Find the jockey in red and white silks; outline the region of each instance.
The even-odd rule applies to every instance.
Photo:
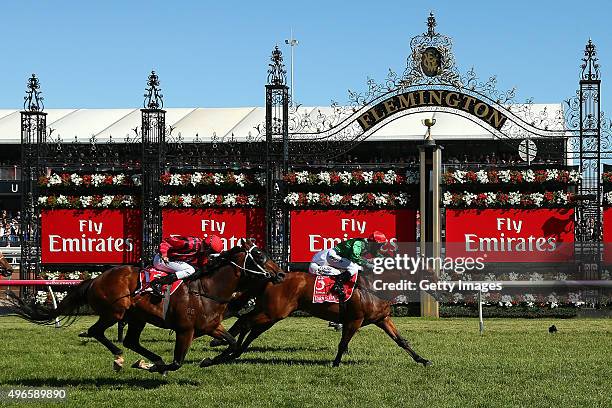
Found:
[[[223,249],[223,244],[221,238],[215,235],[211,235],[203,240],[196,237],[178,236],[174,235],[164,239],[159,246],[159,252],[155,257],[153,261],[154,268],[167,273],[167,275],[153,280],[151,284],[154,294],[161,296],[161,287],[165,284],[170,284],[179,279],[184,279],[195,273],[196,267],[201,270],[208,261],[209,256],[213,253],[220,253]]]

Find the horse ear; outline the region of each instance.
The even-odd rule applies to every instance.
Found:
[[[244,238],[240,238],[238,242],[238,245],[244,248],[246,243],[246,239]]]

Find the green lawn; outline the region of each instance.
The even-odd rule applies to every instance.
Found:
[[[36,326],[13,318],[0,318],[3,357],[0,361],[0,383],[3,387],[32,386],[69,387],[67,406],[83,408],[93,406],[124,406],[128,407],[179,406],[199,407],[216,406],[242,407],[249,406],[344,407],[348,406],[427,407],[612,407],[612,320],[575,319],[571,320],[487,320],[485,335],[478,335],[478,322],[474,319],[427,320],[415,318],[395,318],[396,324],[419,353],[435,362],[432,367],[425,368],[416,364],[377,327],[365,327],[355,337],[340,369],[330,366],[340,334],[328,328],[326,322],[312,318],[292,318],[280,323],[254,343],[254,348],[235,364],[202,369],[196,364],[204,357],[213,356],[217,351],[208,347],[208,338],[197,340],[188,355],[187,365],[166,377],[128,368],[119,374],[111,370],[112,356],[95,341],[77,338],[77,333],[92,324],[88,316],[66,329]],[[144,344],[170,360],[174,337],[169,332],[148,327],[143,334]],[[132,363],[138,356],[126,350],[126,363]],[[552,336],[546,330],[553,322],[560,331]],[[109,334],[116,335],[115,329],[109,329]]]

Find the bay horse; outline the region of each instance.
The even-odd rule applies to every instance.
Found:
[[[390,316],[392,302],[380,298],[372,291],[364,278],[359,276],[351,298],[341,304],[335,303],[312,303],[316,275],[303,272],[291,272],[286,274],[282,282],[275,285],[267,284],[262,292],[257,296],[255,309],[239,318],[228,332],[233,336],[239,336],[238,340],[239,348],[229,347],[213,359],[204,359],[200,364],[201,368],[230,361],[239,357],[255,339],[279,321],[284,319],[297,309],[324,320],[342,323],[342,335],[333,364],[334,368],[340,365],[342,356],[348,348],[349,342],[360,327],[373,324],[382,329],[400,347],[409,353],[415,362],[428,366],[432,363],[417,354],[410,345],[399,333]]]
[[[128,329],[122,345],[150,360],[153,364],[147,364],[139,360],[132,367],[163,373],[179,369],[194,338],[209,335],[216,339],[223,339],[233,347],[237,346],[236,341],[221,324],[224,312],[234,292],[245,291],[262,280],[277,282],[283,279],[284,273],[268,254],[249,241],[242,240],[240,245],[220,254],[200,277],[183,283],[170,297],[164,314],[164,302],[149,292],[136,293],[141,268],[130,266],[120,266],[110,269],[93,279],[85,280],[66,296],[56,309],[27,304],[13,295],[14,311],[21,317],[35,323],[50,324],[56,317],[70,315],[87,303],[100,318],[88,329],[87,334],[101,343],[114,355],[114,367],[117,372],[124,366],[123,351],[111,342],[104,334],[107,329],[120,321],[126,322]],[[175,331],[176,336],[173,362],[167,365],[161,357],[140,344],[140,336],[147,323]]]
[[[14,271],[12,267],[8,261],[0,251],[0,274],[4,277],[10,277]]]

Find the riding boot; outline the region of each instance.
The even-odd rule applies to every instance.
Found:
[[[177,280],[179,280],[174,272],[171,272],[166,275],[155,279],[149,284],[152,289],[152,293],[154,296],[163,297],[162,290],[162,286],[167,284],[171,284]]]
[[[339,275],[336,276],[334,285],[332,289],[338,294],[340,300],[344,302],[346,295],[344,291],[344,283],[349,280],[351,276],[349,271],[345,271]]]

